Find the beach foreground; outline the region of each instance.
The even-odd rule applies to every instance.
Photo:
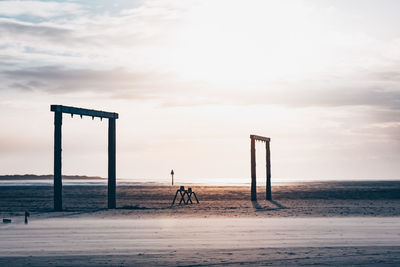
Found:
[[[334,266],[355,264],[366,266],[398,266],[400,262],[400,217],[374,218],[204,218],[124,219],[116,218],[112,219],[74,218],[57,218],[38,220],[27,225],[19,224],[9,225],[1,227],[0,258],[0,266],[72,266],[98,266],[105,265],[120,266],[143,265],[267,265],[321,265]]]
[[[52,188],[47,186],[0,186],[0,215],[12,219],[12,224],[0,224],[0,266],[92,266],[173,265],[211,265],[324,266],[356,265],[369,266],[400,266],[400,186],[399,182],[333,182],[321,183],[285,184],[273,187],[273,201],[265,201],[265,188],[259,187],[258,202],[250,202],[249,187],[231,186],[194,186],[201,204],[170,206],[177,187],[159,186],[118,186],[117,191],[117,209],[106,210],[106,186],[64,186],[64,212],[52,212]],[[30,211],[29,224],[25,225],[23,215],[25,210]]]

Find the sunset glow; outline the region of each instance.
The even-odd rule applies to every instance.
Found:
[[[276,181],[343,179],[398,179],[400,155],[400,91],[399,86],[400,38],[397,1],[370,2],[356,5],[356,1],[119,1],[0,1],[0,110],[2,114],[0,138],[1,174],[23,173],[52,174],[53,115],[49,110],[50,104],[57,104],[113,111],[121,114],[117,124],[117,177],[144,181],[168,181],[170,169],[175,168],[177,180],[205,182],[214,179],[249,182],[250,168],[249,135],[253,133],[272,137],[272,175]],[[65,116],[63,124],[63,167],[66,174],[106,175],[107,124],[98,120],[72,118]],[[257,164],[260,177],[264,177],[264,163],[260,158]]]

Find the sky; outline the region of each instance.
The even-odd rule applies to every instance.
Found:
[[[146,181],[169,181],[169,173],[172,168],[178,181],[233,181],[248,182],[250,178],[250,133],[271,137],[272,181],[391,179],[400,179],[400,39],[399,0],[347,0],[237,1],[233,0],[175,1],[166,0],[114,1],[99,0],[95,1],[0,1],[0,174],[51,174],[53,170],[53,115],[49,105],[56,104],[116,112],[121,116],[117,121],[117,177]],[[63,116],[63,174],[107,176],[107,120]],[[265,151],[261,142],[257,147],[257,176],[265,177]]]

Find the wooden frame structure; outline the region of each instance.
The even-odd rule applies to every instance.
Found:
[[[54,211],[62,211],[62,114],[65,113],[70,114],[72,118],[73,115],[86,116],[92,117],[92,119],[98,116],[101,120],[104,118],[108,119],[109,123],[108,130],[108,208],[112,209],[116,208],[116,119],[118,119],[118,113],[107,112],[73,107],[58,105],[51,105],[50,111],[54,112],[54,166]]]
[[[255,142],[258,141],[265,142],[266,152],[266,200],[272,200],[271,189],[271,175],[270,152],[270,138],[256,135],[250,135],[251,143],[251,201],[257,201],[256,180],[256,157]]]
[[[190,186],[186,191],[184,187],[185,186],[180,186],[180,189],[177,190],[171,205],[171,208],[174,204],[176,199],[177,199],[178,193],[180,194],[180,198],[179,205],[183,202],[185,205],[191,203],[189,204],[193,204],[192,198],[191,200],[192,195],[194,196],[197,203],[198,205],[199,203],[199,201],[195,192],[191,190],[193,189]],[[185,200],[185,195],[187,195],[187,200]]]

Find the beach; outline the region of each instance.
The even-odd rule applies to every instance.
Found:
[[[333,266],[355,264],[366,266],[395,266],[400,264],[400,230],[399,226],[400,218],[387,217],[364,220],[357,218],[194,218],[149,218],[145,219],[109,218],[104,219],[92,218],[56,218],[33,222],[28,225],[10,225],[2,229],[2,240],[0,244],[0,265],[25,266],[29,265],[42,266],[94,266],[109,265],[113,266],[154,265],[174,266],[197,265],[203,266],[216,265],[311,265],[315,266],[324,265]]]
[[[63,186],[64,212],[52,212],[52,186],[0,186],[0,197],[1,217],[13,219],[12,223],[0,225],[0,266],[130,266],[134,265],[185,266],[189,265],[208,266],[216,265],[315,266],[361,265],[366,266],[399,266],[400,259],[400,182],[366,182],[334,182],[284,183],[273,186],[273,201],[265,201],[265,188],[258,187],[258,202],[250,202],[250,188],[246,186],[191,186],[200,200],[200,204],[170,205],[178,187],[164,186],[117,186],[117,209],[107,210],[106,186]],[[25,210],[30,211],[29,224],[23,224]]]
[[[273,186],[272,193],[273,201],[265,201],[265,187],[257,187],[258,194],[256,203],[250,201],[250,186],[192,186],[200,201],[200,205],[170,205],[179,186],[166,186],[152,185],[142,186],[132,185],[117,186],[117,210],[107,211],[107,186],[77,185],[63,186],[63,207],[67,215],[76,212],[80,214],[91,214],[114,213],[119,216],[158,217],[210,217],[214,216],[241,217],[288,217],[363,216],[400,216],[400,182],[394,181],[366,181],[362,182],[325,182],[283,183]],[[0,216],[22,215],[26,209],[39,217],[53,216],[53,186],[20,186],[0,186]]]

